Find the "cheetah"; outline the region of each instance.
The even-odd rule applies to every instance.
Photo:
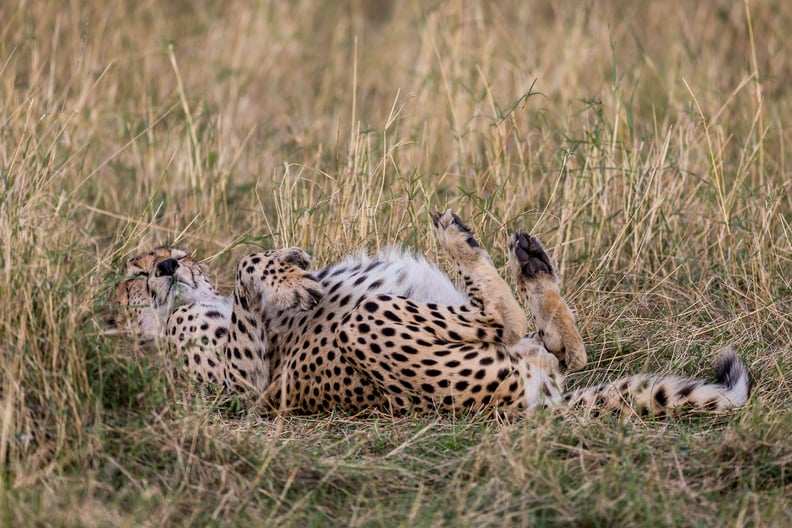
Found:
[[[198,380],[224,385],[229,390],[248,390],[257,395],[267,410],[280,413],[313,414],[339,408],[352,412],[374,407],[396,413],[455,412],[493,407],[508,411],[541,407],[577,408],[586,413],[643,414],[662,415],[679,406],[719,410],[745,405],[751,391],[751,378],[739,355],[728,349],[718,361],[716,384],[673,376],[637,375],[601,385],[563,393],[564,373],[584,367],[588,359],[573,315],[560,294],[560,282],[554,264],[540,242],[523,231],[514,232],[509,239],[510,273],[536,324],[536,331],[528,334],[528,318],[469,227],[450,211],[431,215],[438,240],[462,279],[459,288],[436,266],[404,249],[392,248],[372,257],[362,253],[320,270],[309,271],[310,257],[300,248],[277,249],[248,255],[239,262],[232,298],[221,295],[207,278],[208,269],[179,249],[161,248],[128,261],[126,278],[116,289],[116,303],[129,307],[126,317],[117,318],[130,332],[167,338]]]

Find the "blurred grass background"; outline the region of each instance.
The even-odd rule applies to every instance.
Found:
[[[792,363],[792,141],[787,117],[792,109],[791,7],[782,2],[339,1],[30,1],[0,3],[0,483],[0,518],[6,526],[272,525],[295,526],[676,525],[783,526],[792,519],[792,424],[789,374]],[[520,226],[533,231],[552,249],[590,352],[591,367],[569,379],[576,387],[639,371],[665,371],[709,378],[720,346],[731,343],[745,356],[757,385],[748,407],[724,416],[694,415],[672,420],[625,423],[543,416],[506,424],[487,416],[449,417],[329,416],[264,420],[248,408],[218,402],[174,373],[165,347],[147,347],[101,334],[98,322],[124,258],[159,244],[178,244],[209,260],[219,284],[228,292],[237,258],[256,247],[303,246],[320,266],[354,250],[403,244],[442,262],[429,231],[428,212],[450,206],[469,219],[503,271],[507,233]]]

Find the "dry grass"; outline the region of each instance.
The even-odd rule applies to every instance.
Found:
[[[5,525],[407,525],[788,525],[792,516],[792,386],[792,187],[789,163],[792,66],[792,9],[781,2],[436,2],[172,2],[144,1],[55,3],[35,0],[0,4],[0,385],[0,518]],[[173,375],[164,352],[99,335],[97,321],[122,259],[158,243],[178,243],[210,258],[219,282],[228,288],[235,260],[254,247],[300,245],[321,265],[353,250],[402,243],[435,258],[436,250],[428,231],[428,211],[451,206],[470,220],[502,266],[507,232],[522,225],[539,234],[555,254],[590,351],[591,367],[571,379],[573,386],[613,378],[624,372],[663,370],[708,377],[720,346],[731,343],[745,355],[757,385],[748,407],[724,416],[697,415],[668,421],[620,423],[539,416],[508,425],[484,416],[405,418],[342,415],[269,421],[258,418],[238,402],[218,402]]]

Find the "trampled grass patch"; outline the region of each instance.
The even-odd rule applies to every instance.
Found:
[[[567,525],[785,526],[792,520],[792,385],[792,184],[789,175],[792,55],[787,37],[792,8],[770,2],[620,2],[558,5],[541,2],[231,2],[3,3],[0,8],[0,513],[3,525],[139,526],[144,525],[420,526]],[[521,226],[538,235],[555,257],[589,351],[590,365],[567,380],[573,388],[654,370],[710,378],[719,349],[730,344],[744,356],[756,385],[748,406],[728,414],[684,413],[665,419],[620,421],[548,413],[512,420],[490,415],[395,417],[380,413],[264,418],[251,403],[186,380],[166,348],[101,333],[103,311],[124,258],[159,244],[179,244],[207,260],[224,291],[230,290],[237,259],[255,248],[302,246],[319,266],[351,252],[402,244],[443,263],[429,231],[429,211],[452,207],[471,223],[504,273],[508,232]]]

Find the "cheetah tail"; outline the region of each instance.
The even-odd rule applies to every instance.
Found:
[[[621,416],[634,414],[662,416],[672,409],[683,407],[711,411],[719,411],[743,406],[748,400],[752,385],[751,375],[743,361],[731,348],[727,348],[722,354],[717,363],[716,374],[716,383],[707,383],[703,381],[673,376],[647,375],[636,375],[618,380],[612,383],[577,390],[563,395],[563,403],[572,408],[582,408],[587,414],[596,415],[609,412]]]

